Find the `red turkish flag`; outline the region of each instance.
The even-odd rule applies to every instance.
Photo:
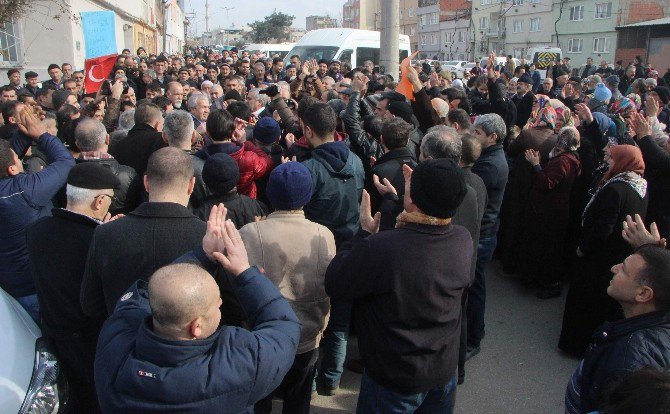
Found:
[[[103,56],[85,60],[85,93],[97,93],[103,82],[108,79],[108,76],[112,70],[117,60],[118,54],[113,54],[109,55]]]

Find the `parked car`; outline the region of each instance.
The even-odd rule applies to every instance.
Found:
[[[10,413],[29,414],[36,413],[53,414],[66,412],[68,389],[62,370],[48,343],[42,336],[39,328],[19,303],[0,288],[0,325],[4,331],[0,338],[0,413]]]
[[[495,60],[494,66],[504,66],[506,63],[506,57],[496,57]],[[488,62],[488,58],[482,58],[480,62],[480,66],[485,70]],[[516,67],[517,67],[521,64],[520,60],[516,58],[511,58],[514,62]]]
[[[464,73],[468,72],[477,65],[474,63],[466,63],[458,70],[453,73],[455,73],[457,78],[461,79],[464,77]]]
[[[457,73],[460,71],[462,75],[462,66],[468,63],[467,61],[447,61],[443,63],[442,68],[443,70],[447,70],[451,72],[452,73]]]

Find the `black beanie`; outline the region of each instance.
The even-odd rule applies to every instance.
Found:
[[[424,213],[430,216],[444,219],[452,217],[466,195],[467,189],[463,171],[452,161],[447,159],[430,159],[419,163],[412,173],[410,187],[410,195],[413,203]]]
[[[652,91],[656,92],[664,105],[667,105],[670,101],[670,90],[668,87],[658,86],[654,88],[653,87]]]
[[[388,103],[387,108],[391,114],[401,118],[413,126],[412,118],[413,114],[412,106],[408,103],[403,101],[393,101]]]
[[[239,167],[236,161],[226,153],[218,153],[209,157],[204,164],[202,172],[202,178],[206,185],[212,193],[219,195],[226,194],[236,187],[240,177]]]

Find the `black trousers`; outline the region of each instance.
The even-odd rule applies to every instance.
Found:
[[[315,374],[316,364],[318,357],[318,348],[301,354],[297,354],[293,364],[277,389],[265,398],[257,402],[254,407],[255,414],[264,414],[271,413],[272,409],[272,401],[273,395],[277,395],[283,398],[283,408],[282,412],[285,414],[305,414],[309,413],[311,400],[312,384]]]
[[[100,413],[96,392],[93,379],[93,365],[97,340],[81,341],[73,340],[65,341],[52,339],[51,341],[54,347],[68,382],[69,390],[69,398],[66,413]]]

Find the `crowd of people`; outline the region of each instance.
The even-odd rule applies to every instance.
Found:
[[[308,413],[313,395],[336,396],[345,366],[362,373],[357,413],[453,412],[457,385],[464,382],[466,362],[484,347],[487,267],[494,258],[542,301],[560,296],[569,280],[558,348],[582,359],[566,389],[566,413],[618,413],[643,399],[650,414],[668,406],[670,357],[670,255],[665,244],[670,231],[669,72],[662,78],[638,59],[628,67],[588,64],[572,70],[568,58],[540,72],[533,63],[495,65],[495,54],[460,78],[427,63],[404,66],[402,80],[384,74],[369,60],[359,67],[338,61],[268,58],[245,51],[190,50],[189,54],[148,54],[142,47],[134,54],[125,49],[99,91],[85,93],[85,73],[66,63],[49,65],[49,80],[41,82],[36,72],[7,71],[9,84],[1,88],[0,171],[0,286],[25,308],[51,343],[70,385],[69,407],[75,412],[271,412],[273,396],[283,399],[283,413]],[[350,331],[357,336],[361,359],[345,358]]]

